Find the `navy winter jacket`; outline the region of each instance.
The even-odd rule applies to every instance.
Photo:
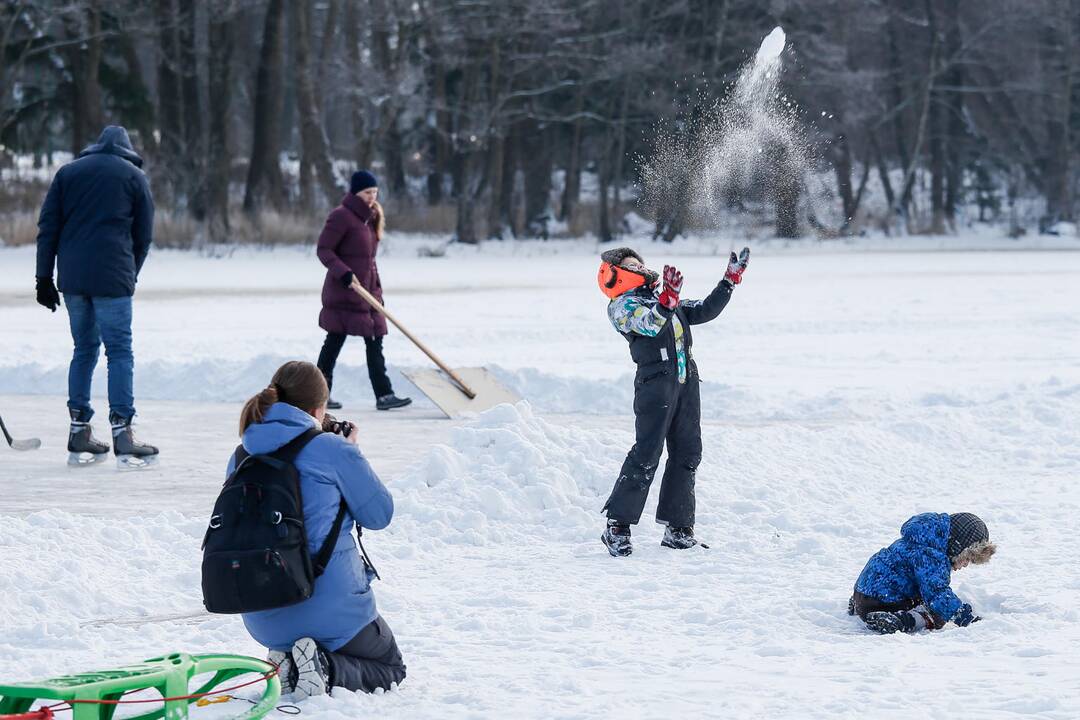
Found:
[[[946,551],[950,533],[951,522],[949,514],[923,513],[910,518],[901,528],[901,538],[872,556],[861,573],[855,586],[856,591],[887,603],[897,602],[904,599],[919,599],[933,613],[944,621],[952,620],[963,604],[950,588],[951,563]]]
[[[81,151],[78,159],[60,168],[53,180],[41,209],[38,225],[36,277],[52,277],[55,263],[59,272],[58,289],[64,293],[102,297],[133,296],[137,277],[151,245],[154,209],[148,180],[141,170],[142,160],[133,150],[126,129],[118,126],[107,126],[96,143]]]

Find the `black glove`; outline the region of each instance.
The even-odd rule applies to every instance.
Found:
[[[51,277],[36,277],[36,299],[39,304],[55,312],[61,304],[60,296]]]
[[[348,288],[351,286],[354,276],[353,272],[347,272],[342,278],[341,282],[344,287]]]

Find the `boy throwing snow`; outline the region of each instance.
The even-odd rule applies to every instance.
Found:
[[[659,275],[645,266],[641,256],[627,247],[604,251],[597,281],[601,290],[610,300],[607,313],[612,324],[627,340],[636,366],[634,410],[636,419],[636,438],[604,509],[609,520],[601,539],[613,557],[628,556],[632,551],[630,526],[638,523],[666,441],[669,457],[663,474],[656,520],[666,526],[662,546],[684,550],[698,544],[693,532],[695,516],[694,474],[701,459],[699,375],[693,358],[690,326],[711,321],[725,308],[748,263],[749,249],[745,247],[738,256],[732,253],[724,278],[703,301],[679,301],[683,279],[676,267],[664,266],[662,289]]]
[[[981,618],[973,615],[972,607],[958,598],[950,587],[951,572],[973,564],[985,564],[997,550],[990,541],[987,527],[979,517],[970,513],[943,514],[924,513],[910,518],[901,528],[901,538],[872,556],[858,578],[848,608],[849,615],[858,615],[868,627],[882,634],[890,634],[899,631],[911,633],[924,628],[941,629],[949,620],[963,628]]]

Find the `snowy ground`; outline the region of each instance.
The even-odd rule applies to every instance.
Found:
[[[385,580],[375,585],[379,606],[398,635],[410,672],[404,686],[385,696],[338,695],[301,704],[310,717],[647,717],[1080,717],[1080,578],[1076,518],[1080,512],[1080,251],[944,252],[763,247],[723,317],[694,333],[703,386],[705,459],[699,473],[699,533],[713,549],[681,553],[659,549],[660,528],[643,521],[631,559],[611,560],[599,543],[600,508],[632,436],[630,364],[624,342],[609,329],[595,284],[596,260],[582,244],[560,253],[552,246],[508,247],[423,259],[401,247],[381,261],[389,307],[454,365],[490,365],[530,402],[461,421],[446,421],[426,402],[395,415],[371,412],[361,343],[346,345],[336,391],[364,432],[362,447],[397,496],[395,524],[366,542]],[[316,356],[319,267],[310,251],[240,251],[227,259],[160,251],[151,257],[137,295],[135,329],[141,434],[163,447],[163,467],[134,475],[101,467],[71,471],[63,463],[67,318],[32,305],[32,250],[0,249],[0,411],[16,436],[42,436],[44,449],[20,455],[0,448],[0,680],[17,680],[132,661],[170,650],[260,653],[237,619],[200,613],[198,543],[234,437],[239,402],[264,385],[280,360]],[[843,611],[852,584],[868,555],[892,540],[907,516],[927,511],[974,511],[986,519],[1000,552],[991,564],[958,572],[953,585],[985,619],[972,627],[910,637],[872,637]],[[703,295],[722,272],[723,257],[672,250],[687,277],[686,296]],[[423,357],[396,333],[387,342],[387,356],[397,367],[423,366]],[[196,710],[192,717],[221,717],[232,705]]]

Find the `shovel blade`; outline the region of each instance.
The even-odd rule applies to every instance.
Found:
[[[503,403],[516,403],[522,398],[498,381],[485,367],[455,368],[454,371],[476,395],[471,400],[450,377],[440,370],[430,369],[418,369],[403,371],[403,375],[449,417],[454,417],[466,412],[481,412]]]

